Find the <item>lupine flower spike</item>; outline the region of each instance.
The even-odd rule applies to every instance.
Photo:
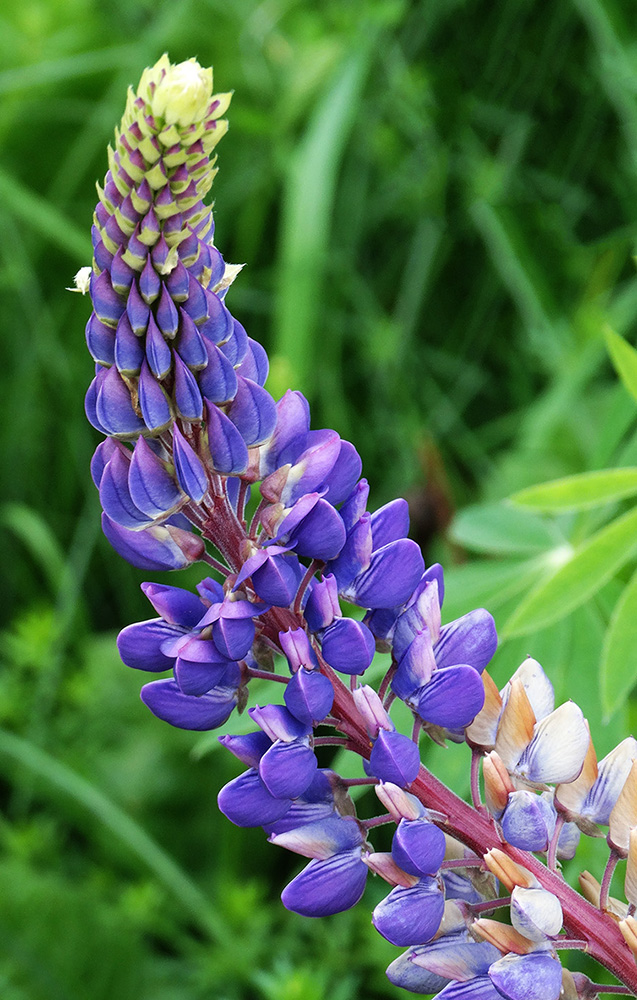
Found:
[[[249,705],[251,680],[272,678],[273,703],[251,704],[252,731],[220,740],[245,769],[219,793],[220,810],[237,826],[263,827],[270,842],[308,860],[281,895],[285,907],[310,918],[336,913],[358,903],[370,872],[388,882],[388,895],[373,909],[372,925],[403,952],[387,969],[391,982],[417,995],[437,991],[441,1000],[542,1000],[596,996],[599,991],[586,977],[562,969],[559,952],[580,947],[612,971],[626,993],[637,989],[637,742],[630,737],[599,764],[585,718],[574,701],[555,707],[551,683],[538,662],[527,658],[500,691],[486,670],[498,644],[494,620],[483,608],[448,623],[443,620],[444,578],[440,565],[426,566],[418,544],[409,539],[408,505],[400,498],[371,513],[359,455],[333,430],[312,428],[308,401],[290,389],[276,402],[267,390],[268,356],[232,314],[227,301],[241,268],[226,263],[217,247],[208,196],[216,171],[215,147],[226,132],[230,93],[213,93],[212,74],[193,59],[175,66],[164,55],[130,91],[93,218],[93,264],[76,275],[76,290],[90,292],[93,308],[85,333],[96,371],[85,400],[88,419],[102,436],[90,467],[103,509],[103,531],[117,553],[150,573],[203,564],[196,592],[162,583],[142,584],[154,616],[123,629],[117,642],[123,663],[153,677],[141,687],[141,700],[156,717],[181,729],[212,730]],[[473,807],[443,785],[421,764],[421,736],[471,746]],[[574,856],[580,834],[601,836],[607,825],[610,860],[600,882],[582,875],[582,896],[561,879],[558,860]],[[344,746],[361,758],[360,778],[345,780],[329,768],[331,745]],[[372,819],[359,819],[349,789],[353,783],[373,785],[382,811]],[[377,689],[366,678],[376,650],[390,654],[390,667]],[[626,905],[608,896],[613,868],[625,858]],[[414,716],[411,732],[400,732],[390,710],[398,698]],[[374,848],[375,826],[394,824],[390,853]],[[344,601],[363,609],[355,619],[347,615]],[[489,916],[508,909],[508,923]],[[480,761],[486,802],[481,805]]]

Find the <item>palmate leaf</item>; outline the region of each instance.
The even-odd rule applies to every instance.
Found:
[[[572,553],[571,557],[537,586],[521,603],[513,613],[502,630],[504,637],[527,634],[557,621],[591,597],[627,563],[637,551],[637,508],[619,517],[596,533]]]
[[[526,488],[516,493],[510,498],[515,505],[544,511],[559,512],[578,511],[637,494],[637,467],[629,467],[592,471],[566,477]]]
[[[606,344],[613,364],[624,385],[633,398],[637,401],[637,351],[622,337],[608,327],[605,331]]]
[[[554,547],[561,537],[556,527],[533,512],[520,509],[500,503],[470,506],[461,511],[454,520],[449,533],[452,540],[470,550],[492,554],[513,555],[528,555],[541,552]]]
[[[637,571],[624,590],[613,612],[605,638],[600,669],[600,687],[603,711],[606,717],[611,717],[624,702],[631,690],[637,683],[637,657],[635,653],[635,624],[637,620]]]

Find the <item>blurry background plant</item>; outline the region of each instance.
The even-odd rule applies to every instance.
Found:
[[[217,87],[236,91],[215,187],[218,242],[227,260],[249,263],[232,293],[233,311],[275,359],[269,386],[275,396],[291,384],[309,396],[317,426],[333,426],[360,449],[377,504],[408,491],[414,534],[447,567],[446,619],[484,602],[505,634],[493,671],[500,681],[531,651],[555,682],[557,701],[574,695],[589,717],[600,757],[635,724],[634,659],[599,675],[605,631],[635,565],[634,529],[611,550],[599,547],[577,607],[564,591],[528,596],[616,516],[630,516],[630,499],[562,514],[525,489],[535,483],[604,468],[637,465],[636,406],[607,361],[603,324],[634,341],[637,283],[631,259],[637,227],[637,30],[620,0],[578,0],[562,5],[390,0],[311,3],[304,0],[180,0],[179,4],[146,0],[25,0],[0,16],[0,216],[2,275],[1,445],[3,461],[2,564],[6,571],[0,688],[1,860],[0,985],[7,1000],[91,998],[341,1000],[398,996],[382,973],[395,952],[368,927],[369,905],[318,924],[284,913],[276,894],[295,864],[252,831],[229,831],[215,804],[216,791],[235,772],[209,740],[156,725],[134,698],[138,680],[120,665],[113,640],[118,627],[147,615],[138,573],[115,556],[99,533],[98,501],[87,471],[96,440],[81,411],[91,366],[82,338],[89,302],[62,290],[90,257],[89,225],[108,140],[123,108],[125,88],[166,49],[175,62],[193,55],[214,66]],[[468,764],[462,750],[431,748],[429,762],[462,792]],[[525,506],[503,503],[514,492]]]

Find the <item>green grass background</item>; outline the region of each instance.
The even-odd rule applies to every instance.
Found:
[[[248,263],[230,296],[233,311],[272,355],[271,392],[300,387],[312,401],[314,426],[333,426],[360,449],[376,504],[402,494],[412,501],[414,537],[450,568],[449,617],[486,600],[499,622],[531,581],[529,527],[476,520],[470,510],[542,479],[636,459],[634,405],[611,373],[601,334],[607,321],[634,343],[637,287],[633,262],[637,220],[637,29],[629,6],[619,0],[524,1],[417,0],[172,0],[22,0],[0,14],[0,427],[3,492],[0,520],[3,583],[0,700],[0,990],[4,1000],[348,1000],[399,996],[382,971],[397,952],[369,927],[369,911],[384,890],[375,880],[358,909],[328,921],[311,922],[283,911],[277,894],[299,864],[256,832],[235,830],[216,812],[216,792],[237,770],[208,740],[170,729],[149,716],[137,698],[139,678],[120,664],[113,643],[119,627],[150,614],[137,586],[145,576],[118,559],[99,534],[99,504],[87,470],[98,437],[83,419],[82,400],[93,369],[82,338],[90,303],[65,291],[78,267],[90,262],[89,230],[97,181],[106,171],[105,149],[123,109],[126,87],[163,52],[214,65],[216,88],[235,91],[215,185],[217,242],[227,260]],[[494,670],[502,683],[528,651],[540,657],[562,697],[582,701],[605,753],[635,719],[630,702],[601,728],[595,657],[618,583],[612,580],[596,600],[556,629],[502,645]],[[467,785],[467,762],[461,748],[429,758],[460,791]],[[450,535],[448,525],[459,508],[465,512]],[[600,855],[585,856],[598,875]]]

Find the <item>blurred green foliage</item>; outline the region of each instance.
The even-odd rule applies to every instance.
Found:
[[[0,845],[0,987],[7,1000],[130,998],[138,1000],[345,1000],[398,996],[382,973],[396,951],[369,928],[369,909],[384,890],[372,881],[367,904],[332,920],[311,922],[284,912],[277,891],[299,866],[256,832],[232,829],[216,812],[215,792],[235,771],[231,760],[148,716],[136,697],[140,681],[119,664],[114,645],[115,629],[149,614],[137,587],[143,575],[117,559],[99,533],[97,498],[87,473],[97,437],[84,421],[81,400],[92,373],[82,334],[89,303],[63,290],[90,257],[89,225],[109,139],[122,111],[126,87],[165,50],[175,62],[193,55],[215,68],[216,86],[236,90],[215,184],[217,241],[227,260],[249,262],[232,293],[232,309],[272,355],[271,392],[300,387],[311,398],[315,426],[334,426],[359,447],[377,504],[407,490],[413,509],[413,535],[448,566],[446,618],[485,603],[502,626],[565,542],[580,543],[623,507],[583,512],[569,522],[502,506],[501,499],[540,481],[637,461],[635,406],[613,375],[604,350],[603,323],[634,340],[637,286],[631,258],[637,226],[637,29],[622,0],[580,0],[559,4],[442,0],[234,0],[24,0],[0,13],[0,201],[1,445],[5,475],[0,524],[5,585],[0,680]],[[604,728],[597,679],[604,631],[635,559],[558,624],[503,642],[493,670],[502,683],[528,651],[541,660],[554,682],[559,700],[574,695],[589,716],[600,756],[634,723],[635,704],[623,699]],[[463,748],[430,748],[428,761],[461,792],[468,781]],[[593,844],[584,862],[599,873]],[[456,509],[463,508],[451,533],[444,533]],[[177,582],[194,584],[196,570]]]

